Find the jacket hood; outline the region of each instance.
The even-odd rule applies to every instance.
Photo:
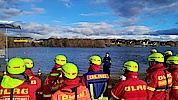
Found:
[[[72,80],[68,79],[64,80],[63,85],[61,88],[70,88],[78,86],[82,83],[80,83],[80,78],[78,77]]]
[[[26,80],[16,79],[9,76],[3,76],[3,78],[1,82],[1,86],[4,88],[14,88],[22,84],[24,84],[22,83]]]
[[[176,71],[177,73],[178,69],[178,65],[173,65],[175,66],[171,66],[168,70],[171,72],[172,72]]]
[[[61,65],[57,64],[52,68],[52,72],[51,70],[50,74],[55,73],[61,73],[61,70],[57,70],[57,69],[63,67]]]
[[[96,65],[90,65],[90,68],[89,66],[88,71],[91,71],[96,72],[100,71],[101,67],[102,66]]]
[[[150,73],[154,71],[158,71],[161,70],[159,71],[164,70],[166,69],[162,63],[157,63],[159,64],[156,64],[150,67],[145,71],[148,73]]]

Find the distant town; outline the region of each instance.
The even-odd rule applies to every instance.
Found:
[[[31,37],[26,37],[18,36],[20,37],[7,36],[7,37],[2,33],[0,33],[0,49],[1,49],[5,47],[13,48],[20,47],[74,47],[91,48],[101,48],[114,46],[121,47],[147,47],[162,46],[166,46],[173,47],[178,46],[178,41],[152,41],[149,39],[142,39],[138,40],[134,39],[111,39],[107,38],[103,39],[92,39],[74,38],[58,38],[55,36],[53,36],[47,39],[35,39]],[[6,42],[7,40],[7,44]]]
[[[159,46],[169,46],[171,47],[178,46],[178,41],[152,41],[148,39],[139,40],[133,39],[127,39],[129,40],[123,39],[88,39],[74,38],[70,39],[66,38],[58,38],[54,36],[51,37],[47,39],[41,39],[37,40],[30,37],[10,37],[8,38],[9,42],[9,47],[23,47],[21,46],[27,47],[31,46],[33,47],[37,47],[41,46],[46,47],[98,47],[100,48],[113,46],[124,47],[131,47],[138,46],[142,47]]]

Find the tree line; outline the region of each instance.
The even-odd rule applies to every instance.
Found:
[[[16,42],[15,44],[14,39],[15,38],[7,36],[9,37],[7,37],[8,42],[7,43],[8,43],[8,47],[10,48],[25,47],[76,47],[91,48],[102,48],[106,47],[105,42],[104,40],[87,39],[70,39],[64,38],[56,39],[58,38],[43,39],[43,41],[37,42],[38,41],[33,41],[25,43],[20,43]],[[0,33],[0,49],[4,48],[6,44],[6,37],[3,33]]]

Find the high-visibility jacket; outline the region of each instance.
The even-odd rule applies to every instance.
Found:
[[[114,100],[146,100],[147,95],[146,90],[147,86],[146,82],[143,81],[138,78],[138,73],[133,72],[129,72],[124,76],[126,76],[126,80],[120,81],[122,80],[118,80],[116,84],[112,90],[111,91],[111,95],[113,99]]]
[[[170,71],[172,75],[172,85],[170,95],[170,100],[178,100],[178,66],[172,66],[170,70]]]
[[[146,81],[148,85],[147,89],[148,99],[149,100],[169,100],[169,96],[170,90],[172,83],[172,77],[171,73],[168,72],[165,68],[162,63],[159,63],[153,66],[148,68],[147,70],[148,76],[146,77]]]
[[[40,86],[41,84],[41,82],[38,78],[33,76],[34,77],[30,77],[30,82],[26,82],[25,80],[13,78],[9,76],[3,76],[3,78],[1,82],[0,91],[1,89],[0,96],[0,100],[11,100],[9,99],[13,97],[13,100],[36,100],[36,95],[35,97],[36,91]],[[20,76],[21,78],[24,76]]]
[[[98,71],[90,71],[86,73],[85,73],[82,78],[82,84],[85,85],[86,85],[86,86],[89,90],[91,98],[91,100],[107,100],[109,99],[111,94],[110,93],[112,86],[111,81],[109,79],[109,75],[104,72]],[[99,65],[93,65],[93,66],[89,66],[92,67],[97,68],[95,67]]]
[[[48,76],[45,80],[43,87],[43,100],[51,100],[51,98],[52,94],[56,91],[51,91],[52,85],[53,83],[54,82],[54,83],[54,85],[59,86],[61,86],[63,81],[62,74],[61,75],[61,70],[56,70],[59,68],[61,68],[61,65],[55,65],[52,70]],[[55,82],[53,81],[55,81],[56,80],[56,82]],[[56,79],[57,78],[57,80]]]
[[[80,82],[80,78],[78,77],[76,78],[71,80],[69,79],[65,79],[63,83],[63,86],[56,92],[52,95],[52,99],[50,100],[76,100],[75,95],[77,98],[77,100],[90,100],[90,95],[88,89],[84,86],[82,86]]]

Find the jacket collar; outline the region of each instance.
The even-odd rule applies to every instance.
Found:
[[[162,63],[157,63],[159,64],[156,64],[150,67],[145,71],[148,73],[150,73],[154,71],[159,71],[160,70],[161,71],[166,69]]]
[[[89,66],[88,71],[91,71],[96,72],[100,71],[101,67],[102,66],[96,65],[90,65],[90,68]]]
[[[127,79],[134,78],[138,78],[138,73],[134,72],[129,72],[125,74],[125,75]]]

